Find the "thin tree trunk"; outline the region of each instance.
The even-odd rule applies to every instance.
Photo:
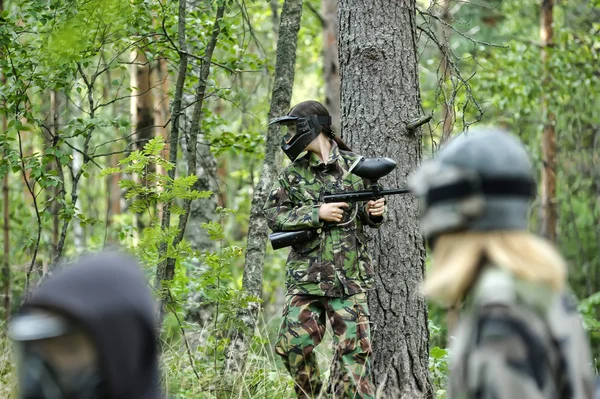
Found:
[[[278,39],[279,29],[278,4],[278,0],[270,0],[271,15],[272,19],[273,29],[275,36],[275,40],[277,43]]]
[[[242,285],[247,294],[260,298],[262,289],[262,276],[265,256],[268,228],[262,211],[270,189],[277,175],[276,157],[279,150],[279,129],[277,125],[270,125],[268,129],[265,142],[265,155],[260,178],[257,186],[254,191],[250,214],[247,246],[244,265],[244,273]],[[302,14],[302,0],[285,0],[281,13],[276,58],[274,83],[268,119],[285,114],[290,106],[294,78],[297,40]],[[245,324],[246,331],[234,331],[230,345],[227,351],[225,369],[227,373],[239,371],[244,368],[248,352],[250,336],[253,336],[259,309],[259,303],[251,302],[247,309],[241,309],[238,314],[238,318]]]
[[[76,253],[82,253],[84,249],[84,231],[78,218],[74,216],[72,222],[74,238],[74,245]],[[81,171],[82,166],[84,161],[82,154],[77,151],[73,150],[72,153],[72,169],[74,175],[78,175]],[[77,210],[81,211],[81,202],[78,194],[74,205]],[[79,144],[80,140],[75,140],[75,143]],[[76,146],[79,148],[82,146],[78,145]]]
[[[322,15],[324,23],[323,30],[323,59],[325,90],[325,104],[332,118],[333,127],[335,132],[339,133],[341,127],[340,114],[341,110],[340,99],[340,78],[339,71],[338,42],[337,38],[338,32],[337,22],[338,0],[322,0]]]
[[[441,56],[442,58],[441,68],[443,79],[443,92],[447,93],[445,86],[448,82],[448,79],[450,75],[449,58],[451,56],[450,45],[451,30],[449,26],[451,22],[450,8],[450,0],[442,0],[441,7],[442,5],[441,19],[447,24],[441,24],[443,49]],[[453,128],[454,122],[454,97],[452,94],[448,97],[446,93],[443,97],[444,102],[442,112],[442,136],[440,140],[440,146],[450,138]]]
[[[2,265],[2,274],[4,298],[3,300],[4,314],[4,319],[8,320],[10,316],[11,304],[11,280],[10,257],[10,217],[9,194],[9,171],[7,170],[2,182],[3,204],[3,235],[4,245],[3,247],[4,253]],[[8,128],[7,123],[7,117],[3,113],[1,120],[2,132],[6,132]],[[3,85],[6,84],[6,77],[2,73],[0,79]],[[4,4],[3,0],[0,0],[0,12],[4,11]]]
[[[56,255],[57,248],[59,239],[60,223],[59,215],[61,207],[59,197],[64,197],[64,194],[62,195],[64,188],[64,182],[61,178],[61,183],[52,189],[52,203],[50,208],[50,212],[52,216],[52,233],[51,237],[52,251],[52,256]],[[52,135],[51,141],[55,139],[59,133],[60,117],[60,101],[62,97],[59,92],[53,90],[50,94],[51,113],[52,121],[50,130]],[[63,178],[62,167],[60,160],[56,158],[54,163],[51,168],[57,171],[59,175]]]
[[[221,21],[225,12],[226,2],[222,2],[218,6],[210,40],[206,47],[200,70],[200,74],[195,97],[196,102],[194,106],[189,136],[189,141],[187,144],[188,175],[195,175],[197,172],[197,147],[198,137],[201,133],[202,108],[204,101],[213,53],[219,36],[221,31]],[[180,215],[178,225],[178,234],[175,238],[172,245],[176,248],[182,240],[184,236],[191,206],[191,200],[185,199],[183,205],[183,214]],[[160,276],[160,280],[173,280],[175,273],[175,258],[167,258],[160,268],[163,274]],[[161,323],[166,303],[166,296],[161,297]],[[170,225],[165,223],[164,215],[169,211],[169,220],[170,216],[169,204],[167,204],[167,210],[163,211],[163,228],[167,228]],[[166,245],[160,245],[165,250],[161,254],[166,253]],[[171,146],[176,145],[176,142],[171,141]]]
[[[341,0],[339,4],[339,31],[342,119],[342,134],[356,152],[366,156],[386,156],[397,160],[398,166],[386,179],[385,186],[402,187],[406,185],[406,177],[420,163],[422,155],[420,129],[406,126],[420,119],[420,99],[415,24],[415,1],[379,0]],[[429,334],[427,320],[427,303],[418,288],[424,276],[425,251],[418,225],[418,202],[411,196],[393,196],[388,198],[389,218],[378,230],[371,230],[370,250],[375,264],[375,289],[368,294],[372,325],[374,379],[378,394],[386,398],[411,398],[433,397],[428,371]]]
[[[180,118],[182,110],[182,100],[185,81],[187,71],[188,59],[186,47],[186,37],[185,24],[187,11],[186,8],[186,0],[179,0],[178,32],[179,60],[178,73],[171,113],[172,117],[171,126],[171,131],[169,143],[169,161],[176,166],[177,159],[180,124]],[[160,331],[164,314],[166,293],[162,292],[162,281],[166,276],[166,261],[161,261],[157,266],[155,281],[155,286],[160,292],[161,302],[158,310],[159,314],[158,320],[159,322],[158,330]],[[171,204],[168,202],[163,205],[162,214],[161,227],[163,231],[167,230],[170,226],[171,219],[170,208]],[[159,247],[159,258],[166,255],[168,242],[162,242]],[[175,179],[175,167],[168,171],[169,178]]]
[[[195,189],[200,190],[206,190],[211,187],[210,179],[216,175],[216,161],[209,150],[208,142],[202,141],[203,148],[201,153],[205,156],[202,170],[198,170],[197,155],[198,157],[198,140],[201,135],[202,108],[204,103],[204,98],[206,94],[207,82],[210,72],[210,67],[214,50],[221,31],[221,21],[225,12],[226,2],[222,2],[218,7],[215,18],[214,27],[202,61],[198,85],[196,89],[195,102],[190,129],[189,138],[187,145],[188,175],[198,175],[198,172],[205,172],[198,177],[195,185]],[[185,199],[183,205],[183,214],[179,217],[178,234],[173,243],[174,248],[181,242],[184,236],[191,207],[192,201]],[[167,263],[167,271],[166,276],[168,280],[174,278],[175,264],[175,259],[169,259]]]
[[[135,141],[134,149],[141,150],[154,136],[154,103],[152,89],[152,76],[151,65],[146,56],[143,48],[138,48],[131,52],[131,85],[132,91],[131,104],[132,126],[132,136]],[[142,214],[136,213],[135,215],[138,234],[146,227],[142,219]],[[145,172],[141,177],[141,182],[145,187],[148,183]],[[153,170],[154,165],[150,165],[148,169]]]
[[[154,112],[154,122],[156,129],[155,134],[167,141],[167,132],[165,126],[169,118],[168,97],[169,85],[167,60],[163,58],[160,58],[152,69],[152,87],[157,89],[157,94],[153,96],[154,102],[153,108]],[[168,144],[163,151],[163,157],[168,158]],[[157,173],[161,174],[165,173],[161,166],[157,166]]]
[[[553,14],[554,0],[542,0],[541,9],[541,26],[540,33],[542,44],[542,60],[544,71],[542,86],[542,113],[544,116],[544,122],[542,143],[543,159],[544,160],[542,172],[542,234],[551,241],[555,241],[557,234],[556,230],[557,224],[556,193],[556,150],[555,127],[556,117],[551,109],[550,100],[552,93],[552,75],[550,57],[551,48],[553,44]]]
[[[83,175],[84,167],[91,159],[88,154],[91,139],[92,139],[95,127],[92,125],[87,132],[82,144],[77,148],[81,148],[81,152],[74,151],[74,156],[71,189],[70,202],[80,210],[79,191],[79,183]],[[89,119],[93,120],[95,116],[96,106],[93,93],[97,75],[87,75],[83,70],[81,64],[77,64],[79,73],[83,80],[86,87],[87,102],[89,107]],[[63,223],[55,255],[48,268],[51,272],[61,259],[70,223],[70,219],[66,219]],[[79,224],[77,217],[73,216],[75,225]],[[82,158],[78,164],[76,161],[76,155]],[[82,246],[84,240],[83,233],[80,239]],[[76,243],[77,250],[83,250],[83,247],[78,248]]]
[[[118,184],[122,177],[120,173],[109,174],[106,181],[107,189],[107,206],[105,232],[105,240],[104,245],[110,245],[117,244],[118,240],[115,235],[110,234],[114,216],[121,213],[121,207],[123,199],[122,190]],[[118,167],[119,158],[119,154],[112,154],[108,159],[109,167]],[[120,108],[118,102],[113,102],[111,109],[112,117],[117,118]],[[108,97],[108,90],[111,81],[110,72],[106,74],[108,84],[105,85],[106,97]],[[119,151],[120,145],[114,142],[110,147],[111,151]],[[119,137],[119,133],[118,128],[115,128],[116,137]]]
[[[132,76],[134,79],[132,82],[132,103],[131,107],[132,115],[135,116],[133,128],[137,142],[135,147],[140,150],[143,149],[144,145],[154,136],[154,102],[151,83],[152,83],[152,76],[151,65],[146,56],[143,49],[137,49],[132,52],[133,69]]]
[[[3,185],[2,189],[3,195],[3,236],[4,244],[3,248],[4,252],[2,268],[3,294],[4,293],[3,303],[4,311],[4,319],[8,321],[11,311],[11,280],[10,257],[10,217],[9,194],[9,174],[7,170],[3,180]],[[2,115],[2,131],[7,132],[7,119],[5,115]],[[2,80],[5,80],[3,75]]]

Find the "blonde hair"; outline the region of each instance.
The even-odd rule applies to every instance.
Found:
[[[546,240],[524,231],[493,231],[491,232],[467,232],[444,234],[438,238],[433,253],[433,263],[423,286],[424,294],[445,305],[455,305],[464,297],[474,282],[478,275],[481,263],[484,257],[489,264],[511,272],[517,277],[527,281],[543,283],[556,291],[563,290],[567,272],[565,261],[555,248]]]

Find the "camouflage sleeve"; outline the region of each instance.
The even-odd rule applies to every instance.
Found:
[[[274,185],[271,190],[263,209],[269,228],[273,231],[290,231],[321,227],[322,223],[319,219],[318,212],[319,206],[308,205],[294,206],[289,196],[289,187],[284,179],[280,178]]]
[[[549,393],[555,389],[547,352],[553,350],[544,345],[542,338],[537,336],[522,319],[512,317],[507,313],[495,312],[481,317],[477,322],[478,328],[464,359],[457,359],[458,363],[465,362],[455,374],[452,370],[450,375],[449,398],[514,399],[524,398],[535,399],[549,398]]]

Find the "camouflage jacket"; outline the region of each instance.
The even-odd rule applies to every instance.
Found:
[[[486,267],[480,276],[472,292],[470,301],[458,327],[450,351],[451,360],[448,397],[453,399],[474,398],[490,399],[593,398],[594,382],[589,344],[576,308],[576,301],[567,293],[556,294],[542,284],[523,281],[498,268]]]
[[[338,225],[321,221],[318,216],[321,196],[324,192],[335,192],[366,189],[363,180],[350,172],[360,157],[353,153],[340,150],[333,140],[328,163],[324,163],[314,154],[310,152],[287,167],[279,176],[270,193],[265,205],[264,210],[270,229],[274,231],[288,231],[308,229],[314,229],[320,234],[312,240],[292,247],[287,260],[286,283],[288,294],[306,294],[333,297],[339,297],[363,292],[371,288],[373,283],[373,273],[372,262],[366,247],[367,238],[363,230],[364,225],[378,227],[383,221],[383,217],[370,218],[364,210],[365,203],[348,204],[352,207],[344,212],[344,219]]]

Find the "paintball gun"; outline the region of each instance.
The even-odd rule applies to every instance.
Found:
[[[336,193],[325,193],[322,197],[323,203],[346,202],[357,202],[375,200],[388,195],[403,194],[410,193],[409,189],[404,188],[388,189],[382,189],[377,182],[381,178],[393,171],[397,165],[395,161],[389,158],[362,158],[350,172],[356,175],[371,182],[371,188],[358,191],[351,191]],[[275,250],[308,241],[314,238],[319,234],[315,229],[308,229],[306,230],[275,232],[270,234],[269,238],[272,246]],[[350,221],[356,217],[357,207],[354,214]]]

